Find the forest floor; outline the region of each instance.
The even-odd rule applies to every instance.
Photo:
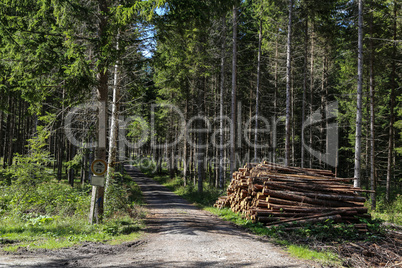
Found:
[[[271,243],[269,238],[254,235],[243,228],[222,220],[216,216],[191,204],[133,168],[127,168],[128,172],[140,186],[147,205],[148,215],[146,219],[146,229],[142,237],[138,240],[114,246],[102,243],[85,243],[75,247],[55,250],[32,250],[25,248],[20,248],[14,253],[0,252],[0,267],[151,267],[306,267],[329,267],[314,262],[296,259],[291,256],[282,248]],[[376,242],[360,241],[316,244],[314,248],[335,251],[341,256],[343,263],[346,267],[402,267],[401,253],[402,237],[401,232],[389,232],[387,237]]]
[[[55,250],[30,250],[26,248],[21,248],[12,253],[0,252],[0,267],[306,267],[322,267],[314,262],[303,261],[293,258],[281,248],[272,244],[266,239],[259,237],[220,219],[215,215],[197,208],[146,176],[134,169],[128,169],[129,173],[140,186],[147,204],[148,214],[146,221],[147,227],[141,239],[136,241],[114,246],[101,243],[85,243],[79,246]]]

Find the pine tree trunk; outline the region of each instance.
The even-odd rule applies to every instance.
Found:
[[[11,115],[10,112],[8,113],[6,113],[5,119],[6,123],[4,133],[5,131],[4,143],[2,144],[3,150],[3,168],[5,169],[7,166],[8,146],[8,142],[10,137],[9,133],[10,129],[10,119]],[[10,106],[11,96],[8,96],[8,110]]]
[[[16,152],[20,153],[18,154],[23,154],[24,144],[22,135],[23,129],[23,115],[24,103],[22,99],[23,98],[19,98],[18,105],[18,122],[16,130],[16,135],[17,145]],[[49,146],[51,143],[51,136],[49,139]],[[50,147],[49,149],[50,153],[52,151]]]
[[[390,188],[392,173],[393,154],[394,146],[394,127],[395,117],[394,110],[395,104],[396,72],[396,55],[397,21],[397,1],[394,1],[394,13],[393,36],[393,51],[392,64],[391,81],[390,104],[390,116],[389,131],[388,154],[387,166],[386,189],[386,200],[389,201],[390,199]]]
[[[97,99],[99,104],[98,123],[98,146],[96,154],[96,158],[106,161],[107,158],[106,153],[106,148],[107,138],[106,138],[108,119],[107,121],[108,83],[108,72],[105,60],[102,59],[98,67],[97,80],[98,83],[97,88]],[[92,191],[91,208],[89,221],[92,224],[96,218],[97,223],[102,222],[104,209],[104,187],[97,187],[93,186]],[[107,19],[107,15],[109,11],[108,2],[105,0],[99,0],[99,7],[100,11],[98,29],[98,37],[101,47],[106,45],[107,40],[106,36],[108,35],[107,30],[108,23]],[[95,201],[98,205],[95,206]]]
[[[328,53],[326,49],[325,48],[325,52],[324,77],[324,93],[326,97],[324,98],[325,116],[325,128],[326,132],[325,141],[325,148],[323,148],[323,151],[325,151],[325,160],[324,169],[328,168],[327,167],[327,164],[329,160],[327,152],[327,147],[328,149],[330,145],[329,130],[329,113],[330,113],[328,105],[328,101],[327,97],[329,96],[328,87],[328,74],[329,66]]]
[[[192,157],[193,163],[192,168],[192,172],[193,186],[195,187],[197,186],[198,164],[196,161],[198,161],[198,159],[197,155],[198,151],[197,146],[193,146]],[[194,144],[197,144],[198,140],[196,136],[197,135],[194,135],[193,140]]]
[[[89,181],[88,170],[89,153],[88,149],[84,149],[83,161],[82,166],[82,170],[83,168],[81,175],[81,186],[83,187],[85,186],[85,182],[87,182]]]
[[[250,144],[247,147],[247,158],[250,159],[252,158],[251,153],[251,149],[255,144],[254,142],[254,145],[251,145],[252,127],[252,123],[248,124],[248,134],[247,132],[248,137],[247,137]],[[253,96],[253,84],[251,80],[250,79],[249,94],[249,112],[248,117],[249,119],[252,118],[253,106],[252,100]],[[247,161],[250,162],[251,162],[251,160]],[[254,150],[255,152],[255,148],[254,146]]]
[[[292,31],[292,18],[293,0],[289,0],[289,15],[288,28],[287,51],[287,65],[286,70],[287,68],[286,77],[286,122],[285,126],[286,130],[285,149],[285,166],[289,166],[290,156],[290,146],[291,124],[290,119],[291,115],[291,84],[291,52],[292,39],[291,41],[292,34],[291,29]]]
[[[63,155],[64,151],[64,147],[63,134],[60,128],[57,132],[57,142],[58,144],[57,149],[58,147],[57,154],[57,177],[58,181],[61,181],[62,179]]]
[[[304,131],[305,110],[306,97],[307,85],[307,67],[308,47],[308,16],[306,16],[305,33],[305,45],[304,56],[303,77],[303,89],[302,104],[301,133],[301,168],[304,168],[304,138],[305,140]]]
[[[313,113],[314,92],[314,86],[315,82],[314,77],[314,70],[315,70],[314,66],[315,54],[314,56],[315,50],[315,32],[314,21],[312,21],[311,45],[310,72],[310,98],[309,113],[310,117]],[[313,145],[313,134],[312,127],[310,124],[309,129],[309,144],[311,148]],[[313,166],[313,157],[310,153],[309,160],[309,167],[312,168]]]
[[[197,158],[197,162],[198,184],[198,193],[203,193],[203,183],[205,179],[205,153],[206,149],[205,140],[205,133],[200,130],[197,134],[197,142],[198,147]],[[205,103],[204,97],[206,90],[206,78],[202,76],[202,77],[198,78],[199,80],[198,87],[198,117],[203,118],[205,114]],[[199,119],[198,122],[198,130],[204,129],[204,122]],[[202,67],[200,71],[200,75],[204,75],[204,71]],[[202,53],[206,51],[202,48],[200,52]],[[202,45],[204,40],[201,40]]]
[[[294,113],[294,89],[294,78],[293,80],[294,74],[294,67],[291,71],[291,113],[290,117],[291,121],[291,165],[294,166],[295,166],[295,123],[294,118],[295,120]]]
[[[278,63],[279,59],[278,42],[279,28],[277,34],[275,41],[275,61],[274,82],[274,99],[273,103],[274,109],[274,115],[272,125],[273,125],[271,138],[272,140],[272,162],[276,164],[276,125],[277,109],[277,105],[278,85]]]
[[[62,109],[61,116],[59,124],[59,128],[57,131],[57,139],[58,144],[57,149],[58,147],[57,154],[57,176],[58,182],[62,180],[63,165],[64,147],[64,141],[65,139],[63,133],[62,127],[64,122],[64,112],[65,106],[64,108],[64,103],[62,103]],[[62,98],[64,99],[65,91],[63,88],[62,94]]]
[[[374,73],[374,55],[373,40],[371,37],[370,42],[370,148],[370,188],[373,192],[370,195],[372,209],[375,210],[376,206],[376,195],[375,190],[376,190],[375,167],[375,115],[374,104],[375,106],[374,100],[375,96]],[[370,34],[373,38],[373,16],[371,13],[370,28]]]
[[[230,137],[230,167],[231,175],[236,169],[236,158],[235,160],[236,154],[236,116],[237,112],[236,111],[237,105],[236,101],[237,89],[237,6],[233,6],[233,44],[232,67],[232,81],[231,104],[231,114]]]
[[[321,112],[320,133],[320,147],[319,147],[321,152],[325,151],[324,145],[327,143],[323,141],[329,139],[325,139],[325,129],[328,129],[326,117],[326,109],[327,107],[326,98],[328,95],[326,89],[326,62],[327,58],[325,49],[324,48],[324,53],[322,61],[322,68],[321,89]],[[321,168],[325,168],[325,161],[323,164],[323,160],[321,156],[319,159],[319,167]]]
[[[9,109],[10,113],[9,116],[10,124],[8,133],[9,137],[7,147],[8,147],[7,156],[7,164],[8,166],[12,166],[13,160],[13,146],[14,142],[13,141],[15,134],[15,107],[14,100],[11,96],[9,99]]]
[[[236,157],[239,155],[242,160],[244,156],[244,152],[242,144],[242,120],[242,104],[240,100],[238,103],[237,101],[237,105],[236,112],[237,110],[236,119],[236,135],[235,135],[237,143],[235,149],[236,147],[235,161],[235,167],[237,171],[236,160],[237,160]]]
[[[114,67],[113,95],[112,104],[112,109],[110,127],[109,144],[108,165],[106,177],[105,188],[106,194],[109,185],[114,178],[113,177],[114,170],[117,157],[117,144],[119,124],[119,115],[120,93],[120,64],[119,60],[117,60]],[[116,51],[119,52],[119,43],[120,31],[117,35],[116,47]],[[105,195],[104,201],[106,205],[107,195]]]
[[[74,185],[74,180],[75,172],[74,168],[70,168],[68,171],[68,181],[72,188]],[[69,146],[69,159],[70,161],[74,159],[75,155],[75,146],[70,143]]]
[[[212,150],[213,158],[211,159],[215,159],[214,163],[213,164],[213,184],[217,189],[219,186],[219,166],[217,166],[217,162],[219,158],[219,149],[216,142],[216,136],[212,137],[212,141],[214,141]],[[220,89],[218,83],[219,85],[219,75],[215,74],[214,77],[215,84],[214,97],[214,115],[215,121],[218,117],[219,101],[219,91]],[[213,131],[214,135],[216,134],[218,129],[219,129],[216,124],[213,124]]]
[[[362,19],[363,13],[363,4],[362,0],[358,0],[358,8],[359,12],[358,19],[358,72],[357,95],[357,103],[356,120],[355,155],[354,178],[354,187],[360,187],[361,183],[361,173],[360,175],[361,169],[361,139],[362,131],[361,133],[362,123],[362,91],[363,75],[362,71],[363,67],[363,17]]]
[[[4,151],[2,144],[4,144],[3,141],[3,116],[4,114],[2,110],[0,110],[0,159],[4,157],[3,151]]]
[[[255,106],[256,104],[255,110],[256,108],[255,121],[255,127],[254,148],[254,159],[257,160],[257,154],[258,150],[257,150],[258,130],[258,126],[259,106],[259,99],[260,83],[261,69],[262,43],[262,19],[260,19],[259,32],[258,50],[257,69],[257,78],[256,93]]]
[[[183,147],[183,161],[184,159],[183,165],[184,163],[183,170],[183,185],[186,186],[187,186],[188,168],[189,164],[189,160],[187,144],[188,143],[187,138],[187,127],[184,128]],[[187,122],[188,116],[188,97],[187,95],[185,102],[185,109],[184,114],[186,122]]]

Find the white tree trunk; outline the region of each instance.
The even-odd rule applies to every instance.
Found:
[[[119,65],[119,61],[117,60],[114,67],[114,76],[112,108],[111,121],[109,139],[109,145],[108,166],[106,178],[105,189],[106,192],[113,175],[116,159],[117,151],[117,143],[119,120],[118,122],[119,114],[120,88],[120,80]],[[119,33],[117,36],[116,50],[119,51]],[[105,202],[106,204],[106,197]]]

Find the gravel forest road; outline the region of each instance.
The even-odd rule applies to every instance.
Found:
[[[199,209],[152,180],[146,177],[133,167],[126,166],[126,170],[141,187],[147,206],[148,212],[146,233],[140,240],[116,246],[105,245],[100,243],[88,243],[78,247],[53,251],[19,251],[15,254],[8,254],[0,253],[0,267],[268,267],[322,267],[314,263],[295,259],[290,256],[280,248],[230,223],[223,221],[213,214]]]

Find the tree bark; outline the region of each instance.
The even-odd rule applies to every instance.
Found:
[[[339,212],[337,211],[335,212],[330,212],[325,214],[321,214],[313,216],[309,216],[302,219],[299,219],[296,221],[293,219],[286,220],[278,222],[275,222],[267,224],[267,225],[271,226],[275,226],[287,223],[287,224],[291,225],[302,224],[318,222],[322,222],[328,220],[335,220],[333,221],[338,222],[343,218],[338,214]]]
[[[262,43],[262,19],[260,19],[259,28],[258,50],[257,69],[257,75],[256,96],[256,105],[255,110],[256,108],[255,121],[255,127],[254,148],[254,159],[258,160],[257,159],[257,154],[258,150],[257,150],[258,130],[258,126],[259,106],[259,99],[260,83],[261,69]]]
[[[236,125],[237,103],[236,99],[237,91],[237,6],[233,6],[233,44],[232,67],[232,81],[231,104],[231,114],[230,137],[230,169],[232,175],[236,170]]]
[[[278,64],[279,58],[278,60],[279,55],[278,46],[278,42],[279,28],[275,39],[275,61],[274,88],[274,99],[273,103],[274,109],[274,115],[272,124],[273,126],[271,138],[272,140],[272,162],[276,164],[276,126],[277,108],[277,104],[278,84]]]
[[[8,147],[7,154],[7,165],[10,166],[12,165],[13,159],[13,146],[14,142],[13,141],[15,134],[15,105],[14,100],[11,96],[9,99],[9,109],[10,113],[8,117],[8,121],[9,119],[10,121],[8,132],[8,136],[9,135],[7,147]]]
[[[119,125],[119,115],[120,93],[120,64],[119,60],[117,60],[114,67],[113,95],[112,104],[112,108],[110,128],[109,143],[108,167],[107,170],[105,188],[106,193],[110,183],[113,179],[113,175],[116,161],[117,153],[117,141]],[[118,54],[119,51],[119,43],[120,31],[117,35],[116,46],[116,50]],[[104,201],[106,205],[107,199],[105,195]]]
[[[312,21],[312,27],[311,41],[310,70],[310,100],[309,111],[310,117],[313,113],[313,109],[314,93],[314,70],[315,70],[314,66],[315,54],[314,56],[315,50],[315,32],[314,21]],[[312,126],[309,126],[309,144],[312,148],[313,139],[313,135]],[[309,167],[312,168],[313,166],[313,157],[310,153],[309,160]],[[313,17],[314,19],[314,14]]]
[[[100,58],[100,64],[98,65],[97,82],[98,82],[97,89],[97,98],[99,106],[98,121],[98,146],[96,154],[96,158],[106,161],[107,124],[108,124],[107,116],[108,90],[108,67],[105,59],[102,59],[101,51],[105,48],[107,42],[107,28],[108,24],[107,15],[109,11],[107,0],[99,0],[99,11],[98,38],[100,43],[98,48],[100,51],[98,55]],[[92,191],[91,207],[89,219],[89,223],[93,224],[95,219],[97,223],[102,222],[104,209],[104,187],[99,187],[93,186]]]
[[[1,146],[3,143],[3,116],[4,114],[2,110],[0,110],[0,159],[4,157],[3,152],[4,150],[3,146]]]
[[[293,193],[295,192],[284,192],[283,190],[277,191],[279,190],[272,190],[265,188],[264,188],[263,192],[268,195],[271,196],[283,199],[296,201],[317,205],[329,207],[353,207],[358,205],[354,203],[349,203],[346,201],[342,201],[323,199],[316,199],[321,197],[308,197],[305,195],[298,193],[300,192]]]
[[[370,195],[372,209],[375,210],[376,206],[376,195],[375,190],[376,190],[375,167],[375,109],[374,111],[375,105],[375,96],[374,73],[374,55],[373,40],[371,37],[370,42],[370,148],[370,189],[373,191]],[[373,38],[373,16],[371,13],[370,28],[370,34]]]
[[[62,102],[62,109],[60,121],[59,125],[59,129],[57,131],[58,148],[57,155],[57,177],[58,181],[62,180],[63,165],[64,147],[64,135],[62,128],[64,121],[64,111],[65,107],[64,106],[64,102]],[[64,99],[65,91],[63,88],[62,94],[62,98]]]
[[[308,15],[306,16],[305,29],[305,45],[304,56],[303,77],[303,88],[302,105],[301,136],[301,168],[304,168],[304,138],[305,138],[304,134],[304,130],[305,110],[306,95],[307,87],[307,67],[308,47]]]
[[[394,129],[395,115],[394,110],[395,104],[396,72],[396,53],[397,23],[397,1],[394,1],[394,13],[393,36],[393,53],[392,64],[391,81],[390,104],[390,117],[389,130],[388,155],[387,164],[386,187],[386,200],[389,201],[390,199],[390,188],[392,173],[393,154],[394,146]]]
[[[198,119],[198,123],[197,144],[198,146],[197,159],[198,187],[198,193],[203,193],[203,183],[205,179],[205,166],[206,146],[207,148],[206,141],[206,136],[205,132],[200,130],[205,129],[203,120]],[[206,80],[204,67],[201,67],[199,71],[200,71],[198,81],[198,95],[197,99],[198,105],[198,116],[203,119],[205,115],[205,99],[204,99],[206,91]],[[201,36],[200,43],[200,53],[204,54],[205,52],[204,44],[205,44],[204,36]]]
[[[290,120],[291,114],[291,94],[290,90],[291,76],[291,52],[292,39],[291,41],[292,34],[291,29],[292,31],[292,18],[293,0],[289,0],[289,15],[288,28],[287,51],[287,65],[286,70],[287,68],[286,77],[286,124],[285,128],[286,128],[285,151],[285,166],[289,166],[290,156],[290,146],[291,124]]]
[[[187,186],[188,168],[190,162],[187,145],[188,142],[187,137],[187,127],[184,128],[183,147],[183,158],[184,162],[183,171],[183,185],[186,186]],[[185,102],[185,109],[184,114],[186,122],[187,122],[188,116],[188,97],[189,96],[187,96]],[[186,95],[189,95],[188,94],[188,92],[186,92]]]
[[[329,139],[327,137],[326,139],[325,130],[326,130],[328,136],[328,120],[326,116],[328,113],[327,106],[328,108],[327,101],[328,91],[326,82],[327,76],[327,63],[328,59],[327,55],[327,51],[324,47],[323,63],[322,67],[323,69],[322,73],[321,90],[321,115],[322,117],[320,131],[320,150],[321,152],[325,151],[328,146]],[[323,160],[320,156],[319,163],[319,167],[325,169],[326,167],[326,154],[324,154],[324,158]],[[324,159],[324,163],[322,163],[323,161]]]
[[[68,182],[73,188],[74,184],[74,181],[75,171],[73,167],[68,169]],[[75,153],[75,146],[70,143],[69,143],[68,147],[69,155],[69,159],[67,160],[72,161],[74,159]]]
[[[362,94],[363,72],[362,74],[363,68],[363,1],[359,0],[358,3],[358,48],[358,72],[357,95],[357,102],[356,121],[355,154],[354,179],[354,187],[360,187],[361,183],[361,140],[362,130],[361,132],[362,124]]]
[[[219,118],[220,116],[219,125],[219,181],[219,188],[222,189],[225,184],[224,163],[224,155],[223,142],[224,138],[223,125],[223,111],[224,107],[225,87],[225,67],[226,45],[226,16],[222,16],[222,36],[221,59],[221,76],[220,85],[219,108]]]

